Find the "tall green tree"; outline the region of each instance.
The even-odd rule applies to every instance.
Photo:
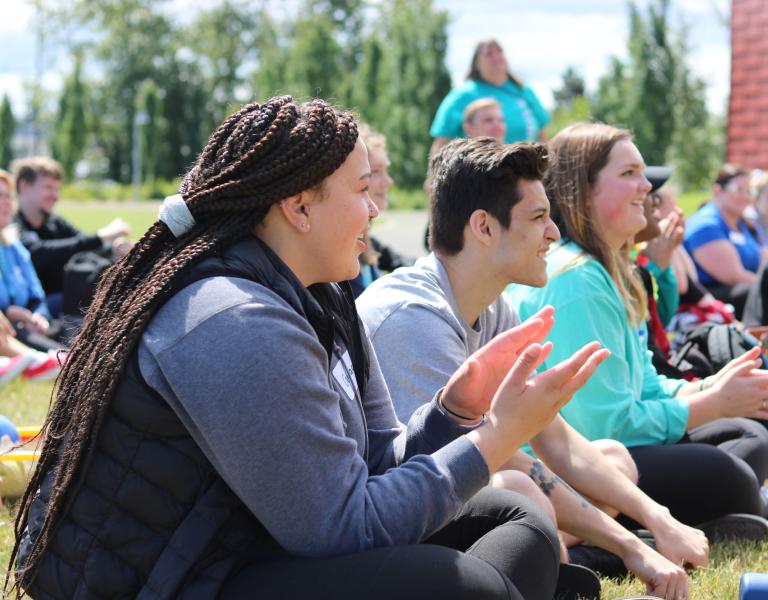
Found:
[[[208,106],[209,91],[202,86],[203,78],[194,60],[174,59],[167,67],[167,73],[163,80],[162,114],[165,125],[163,129],[165,143],[158,154],[157,175],[165,179],[171,179],[184,173],[190,167],[192,162],[204,145],[212,128],[205,124],[211,121]]]
[[[77,51],[74,55],[74,64],[72,73],[65,81],[59,103],[59,109],[55,127],[52,148],[54,157],[61,162],[66,180],[72,180],[74,176],[76,163],[83,157],[89,133],[86,116],[87,96],[86,87],[82,79],[82,51]]]
[[[595,116],[599,119],[626,126],[632,129],[638,147],[648,164],[660,164],[665,161],[675,128],[675,119],[673,111],[678,62],[671,30],[668,22],[669,0],[659,0],[647,6],[647,15],[643,15],[634,3],[629,4],[630,31],[628,48],[629,58],[626,64],[620,66],[615,59],[607,75],[600,81],[597,100],[594,107]]]
[[[142,144],[142,180],[153,184],[159,168],[160,142],[164,135],[166,130],[159,87],[153,81],[145,81],[141,86],[137,95],[136,110],[144,115],[144,123],[141,128]]]
[[[669,103],[676,96],[677,60],[674,44],[668,22],[669,0],[658,0],[657,4],[649,4],[645,20],[634,5],[630,5],[631,32],[630,37],[630,51],[634,59],[634,76],[631,81],[630,109],[636,116],[635,138],[637,145],[648,164],[661,164],[665,161],[675,128],[675,115]]]
[[[256,19],[258,25],[256,41],[257,59],[257,68],[252,79],[255,98],[263,98],[289,92],[284,75],[284,69],[287,62],[287,49],[281,41],[281,25],[275,21],[266,9],[261,9]]]
[[[554,90],[553,94],[556,108],[570,108],[574,99],[585,96],[585,84],[583,76],[572,66],[568,66],[562,76],[562,83],[560,88]]]
[[[210,119],[205,128],[212,130],[231,110],[233,106],[241,104],[249,100],[249,90],[246,84],[255,69],[255,64],[257,53],[258,31],[256,15],[249,4],[241,0],[226,0],[206,11],[200,13],[188,29],[189,33],[190,47],[195,56],[198,67],[203,77],[203,85],[209,92],[207,107]]]
[[[568,66],[562,76],[562,83],[560,88],[554,90],[555,107],[552,113],[552,118],[547,128],[549,136],[554,136],[562,129],[576,122],[587,121],[591,118],[591,109],[589,100],[585,95],[585,85],[583,77],[574,67]]]
[[[695,189],[705,189],[709,186],[720,163],[724,160],[725,150],[725,124],[716,122],[709,113],[706,103],[706,83],[692,72],[686,64],[681,64],[676,87],[676,100],[673,108],[676,124],[668,155],[675,169],[676,178],[685,183],[687,187]],[[684,35],[680,41],[682,46],[679,51],[681,55],[687,55]]]
[[[378,123],[384,120],[380,114],[382,75],[382,65],[384,54],[383,44],[376,32],[372,32],[363,42],[363,53],[361,62],[350,80],[349,104],[355,109],[363,120],[372,123]]]
[[[597,120],[619,126],[626,127],[631,127],[627,120],[632,117],[626,107],[626,99],[629,94],[628,88],[629,80],[627,72],[629,68],[622,63],[618,58],[612,56],[607,72],[599,79],[597,91],[591,103],[594,116]]]
[[[363,0],[306,0],[305,14],[311,14],[313,18],[328,18],[333,23],[334,37],[340,48],[339,58],[343,75],[335,87],[334,96],[342,105],[349,106],[353,101],[353,84],[354,78],[349,75],[355,72],[363,58],[364,46],[365,13],[366,5]]]
[[[372,125],[387,135],[388,149],[392,156],[391,172],[397,184],[406,188],[419,188],[424,180],[431,139],[429,132],[430,123],[439,104],[451,87],[450,75],[445,65],[448,13],[435,8],[431,0],[393,0],[384,5],[380,28],[383,52],[375,97],[369,99],[378,105],[376,117]]]
[[[345,88],[344,81],[346,74],[342,60],[342,49],[336,40],[334,23],[329,16],[322,14],[300,16],[293,25],[293,42],[288,54],[285,72],[285,80],[293,94],[300,97],[318,97],[338,101],[343,100],[340,96]]]
[[[6,93],[0,105],[0,167],[4,168],[8,168],[13,157],[12,141],[16,126],[16,121],[12,109],[10,99]]]
[[[109,178],[128,183],[131,178],[131,154],[132,130],[137,94],[144,81],[151,80],[162,86],[167,79],[177,52],[180,48],[178,33],[168,16],[168,0],[74,0],[69,17],[98,32],[97,39],[91,52],[91,59],[97,63],[102,79],[94,98],[98,120],[96,143],[107,153]]]
[[[675,168],[674,178],[688,188],[698,188],[708,182],[715,164],[722,156],[722,131],[715,127],[706,107],[706,84],[692,73],[688,64],[687,27],[673,28],[668,21],[669,0],[657,0],[648,5],[645,15],[633,3],[629,5],[630,33],[628,46],[629,56],[625,62],[614,57],[606,74],[600,79],[597,92],[592,100],[592,112],[596,119],[632,129],[638,147],[648,164],[672,163]]]

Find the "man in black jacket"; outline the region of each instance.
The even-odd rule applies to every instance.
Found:
[[[121,219],[115,219],[94,234],[85,234],[53,211],[59,197],[63,173],[59,162],[43,157],[30,157],[14,161],[12,165],[20,208],[14,220],[19,227],[21,240],[31,254],[33,263],[47,296],[49,307],[54,315],[60,313],[65,266],[72,256],[80,252],[95,251],[123,255],[130,247],[127,238],[131,228]]]

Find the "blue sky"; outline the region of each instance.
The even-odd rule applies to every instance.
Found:
[[[512,69],[535,89],[545,106],[552,106],[552,89],[559,87],[563,71],[571,64],[584,75],[589,91],[594,90],[598,78],[605,71],[610,55],[625,56],[628,31],[627,3],[622,0],[498,0],[434,0],[436,6],[448,11],[451,17],[447,63],[455,83],[463,79],[475,42],[481,37],[496,37],[503,46]],[[670,14],[673,24],[687,23],[692,67],[709,84],[708,105],[713,112],[724,114],[728,95],[730,62],[729,33],[720,17],[729,10],[729,0],[672,0]],[[0,0],[3,16],[0,27],[4,50],[0,55],[0,94],[9,92],[19,112],[28,96],[25,90],[34,75],[35,53],[35,38],[30,26],[32,11],[24,0]],[[70,65],[51,53],[46,57],[44,85],[55,96]],[[217,0],[173,0],[172,5],[185,13],[213,4]],[[639,6],[644,7],[649,0],[637,0]]]

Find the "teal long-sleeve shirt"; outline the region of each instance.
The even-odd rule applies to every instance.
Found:
[[[586,343],[596,340],[611,351],[611,356],[605,360],[591,378],[561,411],[564,418],[588,439],[613,438],[629,446],[664,444],[677,442],[684,434],[688,416],[688,403],[674,396],[683,382],[659,375],[651,363],[646,341],[647,331],[644,323],[638,327],[630,325],[623,302],[616,287],[604,267],[573,242],[558,245],[548,258],[549,282],[544,288],[537,288],[515,285],[507,289],[522,319],[528,318],[544,305],[550,304],[555,307],[555,324],[549,336],[554,348],[541,369],[548,368],[569,357]]]
[[[657,309],[660,319],[665,328],[668,326],[670,321],[677,311],[679,304],[679,293],[677,284],[677,280],[670,265],[663,270],[653,261],[649,260],[646,267],[653,276],[658,286]]]

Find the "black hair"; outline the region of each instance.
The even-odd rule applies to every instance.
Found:
[[[430,197],[430,248],[447,255],[455,255],[463,249],[464,239],[464,229],[474,211],[485,210],[498,220],[505,229],[510,226],[511,210],[521,198],[518,188],[519,180],[542,180],[549,165],[546,147],[539,143],[502,144],[490,137],[453,140],[431,159],[429,168],[431,184]]]

